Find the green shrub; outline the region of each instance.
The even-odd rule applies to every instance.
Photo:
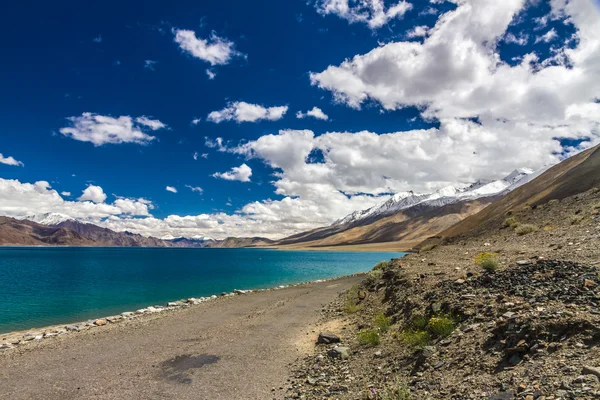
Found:
[[[572,217],[571,215],[570,221],[571,225],[575,225],[579,224],[583,221],[584,217],[581,215],[573,215]]]
[[[381,277],[383,274],[383,270],[379,269],[374,270],[370,271],[367,273],[367,277],[365,280],[365,284],[368,286],[372,285],[378,281]]]
[[[412,400],[413,397],[410,391],[404,382],[398,380],[389,387],[383,391],[378,398],[381,400]]]
[[[358,340],[360,344],[371,347],[376,346],[380,343],[380,336],[378,332],[374,329],[362,329],[358,334]]]
[[[356,284],[349,289],[346,295],[344,304],[343,311],[350,314],[355,313],[361,309],[361,307],[359,304],[359,286]]]
[[[453,332],[455,327],[455,323],[453,319],[446,315],[432,317],[429,321],[427,325],[429,331],[438,337],[444,337],[448,336]]]
[[[389,261],[380,261],[380,262],[376,264],[373,268],[373,270],[385,270],[389,268],[391,264],[391,262]]]
[[[400,339],[411,348],[421,348],[430,344],[432,340],[430,333],[424,330],[418,330],[406,329],[400,333]]]
[[[482,267],[485,271],[489,272],[493,272],[497,270],[500,265],[500,261],[499,254],[490,252],[483,252],[478,254],[475,258],[474,262]]]
[[[419,249],[419,253],[422,253],[430,251],[437,247],[437,244],[433,243],[431,243],[423,246]]]
[[[384,312],[379,312],[374,316],[373,321],[373,325],[378,328],[380,332],[385,333],[388,331],[391,325],[391,320],[390,318],[385,316]]]
[[[514,228],[520,225],[516,218],[512,217],[510,217],[505,219],[502,225],[503,228]]]
[[[525,235],[534,232],[538,231],[538,227],[536,225],[528,224],[523,224],[516,228],[515,231],[519,236]]]
[[[428,321],[428,320],[424,315],[420,314],[417,314],[412,316],[411,320],[409,325],[411,330],[423,330],[427,327]]]

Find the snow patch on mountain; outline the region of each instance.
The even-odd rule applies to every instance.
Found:
[[[51,213],[36,214],[23,217],[19,219],[32,221],[44,225],[51,226],[55,226],[67,221],[76,221],[75,219],[67,215],[58,213],[54,213],[50,212]]]
[[[462,201],[494,196],[508,192],[526,183],[542,172],[535,172],[528,168],[518,168],[502,179],[493,181],[489,180],[480,180],[472,184],[458,185],[447,186],[431,194],[416,194],[411,191],[407,192],[397,193],[385,202],[366,210],[355,211],[347,216],[334,222],[331,226],[350,224],[363,220],[379,218],[393,214],[399,211],[405,210],[418,205],[428,206],[432,208],[440,207]]]

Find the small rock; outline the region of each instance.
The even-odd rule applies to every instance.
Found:
[[[99,319],[95,321],[94,320],[94,324],[97,326],[103,326],[107,324],[107,320],[105,319]]]
[[[331,333],[325,332],[321,332],[323,333],[320,333],[317,340],[317,344],[329,344],[338,343],[342,340],[336,335]]]
[[[465,282],[465,280],[463,279],[459,279],[455,281],[455,283],[460,284],[464,284]]]
[[[332,349],[330,349],[327,353],[330,358],[335,358],[344,360],[349,358],[350,354],[350,349],[346,347],[339,347],[337,346]]]
[[[517,259],[516,264],[520,266],[524,266],[532,264],[533,263],[529,260],[518,260]]]
[[[594,375],[600,378],[600,368],[598,368],[590,366],[583,366],[583,368],[582,373],[585,375]]]

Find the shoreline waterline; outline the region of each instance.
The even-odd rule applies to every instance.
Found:
[[[18,348],[29,343],[41,341],[105,326],[138,319],[153,315],[166,317],[170,313],[196,306],[200,306],[221,299],[262,293],[277,290],[283,290],[289,288],[329,282],[365,275],[366,271],[353,274],[325,279],[295,283],[268,288],[254,289],[235,289],[231,292],[211,295],[207,297],[181,299],[167,302],[165,306],[154,305],[133,311],[124,311],[116,315],[98,317],[87,320],[68,323],[63,323],[42,327],[34,327],[22,330],[6,332],[0,332],[0,354],[4,351]]]
[[[206,249],[114,248],[12,248],[0,250],[0,332],[23,331],[35,326],[44,327],[76,321],[86,321],[101,315],[115,315],[125,310],[138,310],[153,304],[165,304],[174,299],[200,298],[231,291],[236,288],[261,289],[339,277],[369,271],[378,261],[404,256],[399,252],[359,253],[336,252],[278,251],[267,249]]]

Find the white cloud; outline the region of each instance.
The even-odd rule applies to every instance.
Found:
[[[336,100],[358,110],[367,100],[377,103],[385,110],[395,110],[407,107],[418,107],[423,118],[440,122],[440,129],[430,134],[429,141],[438,145],[440,149],[431,148],[419,139],[409,140],[424,158],[436,159],[431,154],[440,154],[442,165],[449,165],[458,170],[469,168],[482,177],[496,170],[496,160],[505,160],[517,165],[537,160],[557,160],[554,152],[561,151],[557,138],[590,139],[584,146],[590,146],[599,143],[600,115],[567,113],[575,107],[590,106],[600,91],[600,46],[598,10],[588,0],[552,1],[553,15],[564,15],[566,23],[573,23],[577,30],[575,36],[578,40],[575,48],[554,49],[556,56],[542,61],[534,54],[526,54],[517,66],[502,62],[496,45],[505,36],[508,26],[528,3],[524,0],[493,1],[495,0],[460,1],[457,8],[442,15],[423,42],[395,42],[382,45],[363,55],[357,55],[336,66],[330,66],[321,73],[311,73],[311,83],[331,92]],[[449,155],[450,148],[462,155],[459,159]],[[401,158],[408,159],[416,155],[403,151]],[[478,124],[468,121],[474,118],[478,120]]]
[[[365,23],[372,29],[380,28],[385,25],[390,21],[394,19],[403,17],[406,12],[412,9],[412,4],[405,1],[401,1],[389,7],[385,7],[384,0],[317,0],[316,5],[317,11],[323,15],[333,14],[348,21],[350,23]]]
[[[63,196],[67,197],[71,196],[71,192],[64,191],[60,193],[62,197]]]
[[[166,191],[168,191],[172,193],[176,193],[178,192],[176,188],[171,186],[166,186]]]
[[[9,180],[0,178],[0,215],[15,217],[23,217],[28,215],[48,213],[61,213],[85,221],[98,223],[103,218],[122,216],[148,216],[148,209],[153,207],[149,201],[142,199],[137,200],[118,198],[113,205],[102,202],[84,201],[65,201],[58,192],[52,188],[47,181],[40,181],[33,183],[22,183],[17,180]],[[100,187],[98,193],[104,193]]]
[[[200,118],[196,118],[194,119],[190,122],[194,125],[196,125],[201,122],[202,119]]]
[[[137,216],[150,216],[149,209],[153,209],[154,207],[150,201],[142,198],[138,199],[118,198],[113,204],[122,211],[122,214]]]
[[[149,119],[149,118],[145,116],[140,116],[142,117],[137,117],[135,121],[139,124],[142,125],[149,127],[153,131],[165,128],[167,127],[165,124],[158,120],[153,119]]]
[[[219,111],[213,111],[208,115],[207,120],[216,123],[220,123],[226,121],[235,121],[239,123],[244,122],[256,122],[262,120],[276,121],[282,118],[288,110],[288,106],[266,107],[260,105],[243,102],[230,102],[225,108]]]
[[[239,167],[233,167],[230,171],[222,173],[214,173],[212,176],[216,178],[219,178],[233,181],[250,182],[250,178],[252,175],[252,170],[247,164],[243,164]]]
[[[429,27],[428,27],[424,25],[422,26],[415,26],[414,28],[407,32],[406,37],[409,38],[426,37],[429,31]]]
[[[188,188],[194,192],[201,194],[203,193],[203,189],[200,187],[196,187],[189,185],[184,185]]]
[[[97,43],[101,43],[103,40],[101,33],[100,35],[99,35],[93,39],[93,42]]]
[[[208,153],[204,153],[200,155],[202,156],[201,157],[205,159],[208,159]]]
[[[0,163],[12,166],[24,166],[24,164],[20,161],[17,160],[11,156],[5,157],[0,153]]]
[[[321,109],[315,106],[310,110],[305,113],[304,113],[300,111],[297,112],[296,117],[300,119],[307,117],[311,117],[322,120],[328,120],[329,118]]]
[[[215,148],[219,151],[222,152],[227,151],[227,147],[225,146],[223,142],[223,138],[219,137],[212,139],[208,137],[205,137],[205,146],[211,148]]]
[[[511,33],[507,33],[504,37],[504,41],[508,43],[512,43],[517,44],[523,46],[527,44],[529,40],[529,36],[526,34],[520,34],[519,36],[515,36],[515,35]]]
[[[66,118],[72,125],[60,129],[59,132],[63,135],[79,141],[90,142],[96,146],[100,146],[106,144],[117,144],[126,143],[147,144],[156,139],[156,138],[145,133],[142,129],[150,127],[153,130],[160,129],[167,126],[157,120],[150,120],[145,117],[139,117],[135,121],[129,116],[121,116],[117,118],[85,112],[80,116]]]
[[[553,28],[543,35],[536,37],[535,42],[536,43],[542,42],[547,43],[553,41],[556,37],[557,39],[558,35],[555,29]]]
[[[206,69],[206,73],[209,79],[211,80],[215,79],[216,75],[216,71],[215,73],[214,71],[210,69]]]
[[[193,157],[194,160],[197,160],[199,155],[198,152],[194,152]]]
[[[155,66],[158,62],[159,61],[151,60],[145,60],[144,63],[144,68],[149,70],[151,71],[155,71]]]
[[[174,30],[175,40],[179,45],[182,50],[190,54],[194,57],[198,58],[211,64],[211,66],[224,65],[229,63],[233,57],[239,57],[244,55],[235,49],[235,44],[228,40],[220,37],[213,31],[208,39],[198,39],[194,31],[178,29]]]
[[[77,199],[80,201],[91,201],[99,204],[104,203],[107,198],[107,196],[101,187],[93,185],[89,185],[83,192],[81,196]]]

